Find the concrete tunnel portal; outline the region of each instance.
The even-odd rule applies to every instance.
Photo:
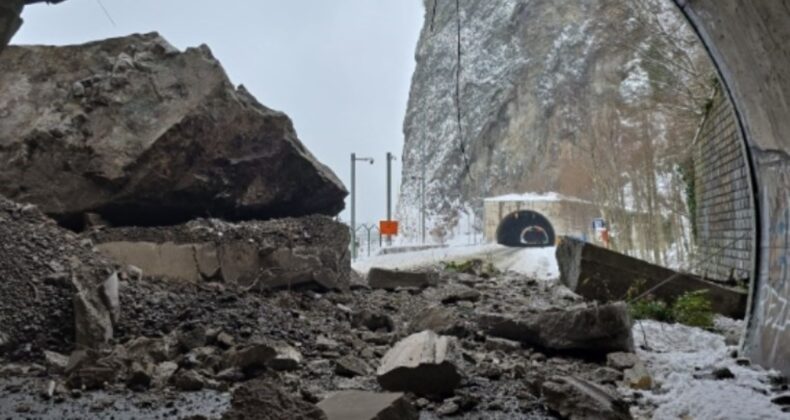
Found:
[[[554,229],[549,219],[537,212],[532,210],[520,210],[509,214],[501,220],[497,228],[496,235],[497,243],[507,246],[516,247],[547,247],[556,244],[556,237]]]

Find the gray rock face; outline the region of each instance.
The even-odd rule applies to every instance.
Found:
[[[524,191],[553,191],[591,199],[592,181],[579,164],[581,153],[575,146],[592,131],[611,121],[603,115],[633,115],[632,109],[656,109],[651,118],[667,118],[667,113],[654,104],[656,86],[662,86],[650,66],[649,46],[667,54],[655,31],[643,28],[626,1],[590,0],[553,1],[549,0],[480,0],[456,1],[426,0],[425,19],[415,54],[416,63],[404,126],[403,179],[397,213],[405,236],[416,236],[420,225],[420,176],[425,175],[428,230],[437,238],[450,234],[448,227],[457,225],[462,217],[483,212],[480,198]],[[651,1],[662,8],[662,20],[679,23],[693,56],[705,57],[703,49],[693,43],[695,35],[682,25],[682,18],[668,2]],[[662,77],[677,77],[664,71]]]
[[[152,33],[65,47],[24,46],[6,48],[0,68],[0,115],[4,115],[0,136],[0,192],[15,200],[36,203],[44,212],[69,225],[80,225],[85,212],[95,213],[115,225],[176,224],[202,215],[229,219],[263,219],[319,213],[334,215],[342,209],[346,190],[331,170],[316,160],[299,141],[288,116],[260,105],[242,86],[236,90],[206,45],[179,52],[157,34]]]
[[[617,351],[634,352],[634,343],[631,331],[632,320],[627,306],[624,302],[604,305],[564,310],[556,310],[520,315],[516,317],[498,314],[484,314],[479,319],[479,326],[489,335],[510,339],[554,350],[569,351],[583,351],[596,354],[604,354]]]
[[[167,227],[104,229],[93,233],[92,237],[100,251],[120,264],[137,266],[147,275],[191,282],[218,281],[252,288],[265,289],[307,287],[323,289],[348,289],[350,262],[348,246],[350,236],[346,226],[322,215],[308,217],[234,223],[228,223],[217,220],[195,220],[183,225]]]
[[[363,391],[340,391],[331,395],[316,405],[327,415],[328,420],[415,420],[419,418],[418,413],[406,399],[402,393],[379,393]]]
[[[405,391],[426,396],[445,396],[451,394],[453,390],[459,386],[461,380],[461,376],[454,361],[456,357],[454,339],[450,337],[440,336],[431,331],[425,331],[410,335],[397,343],[385,354],[377,371],[378,383],[385,389],[391,391]]]

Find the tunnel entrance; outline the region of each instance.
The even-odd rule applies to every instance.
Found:
[[[512,213],[503,218],[500,222],[497,229],[496,234],[497,243],[507,246],[516,247],[544,247],[553,246],[556,240],[554,228],[548,219],[540,213],[530,210],[521,210]]]

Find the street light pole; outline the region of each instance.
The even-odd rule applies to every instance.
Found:
[[[351,243],[352,259],[355,259],[357,255],[356,232],[356,214],[355,210],[356,198],[355,165],[357,161],[368,161],[371,165],[375,162],[373,158],[363,157],[358,158],[355,153],[351,153],[351,207],[350,211],[351,215]]]
[[[387,184],[386,189],[386,220],[391,222],[392,218],[391,210],[392,204],[392,178],[391,174],[392,164],[391,162],[397,158],[390,152],[387,152],[386,157],[386,172],[386,180]],[[392,240],[392,235],[387,235],[387,244],[391,246]]]

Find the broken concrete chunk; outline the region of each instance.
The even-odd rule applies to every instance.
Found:
[[[424,288],[438,284],[438,274],[430,272],[420,272],[391,270],[380,268],[371,268],[367,276],[368,283],[371,288],[393,290],[397,288]]]
[[[590,382],[576,378],[565,376],[563,377],[554,377],[542,384],[541,389],[546,405],[553,411],[557,412],[562,418],[572,420],[601,419],[626,420],[632,419],[627,404],[607,391],[602,387]]]
[[[100,251],[120,264],[140,267],[149,276],[198,283],[210,281],[259,289],[310,288],[322,290],[348,290],[350,263],[347,249],[350,238],[345,225],[323,216],[310,216],[297,219],[282,219],[246,222],[235,224],[214,220],[197,219],[186,224],[166,227],[132,228],[117,228],[91,232],[91,236]]]
[[[714,311],[731,318],[742,319],[746,311],[747,292],[708,281],[690,274],[681,273],[628,256],[570,237],[562,237],[556,249],[556,256],[561,274],[560,281],[574,292],[590,300],[605,302],[621,300],[634,291],[634,286],[639,286],[638,293],[652,288],[651,295],[670,304],[685,293],[700,290],[706,290]],[[675,281],[664,282],[671,277],[675,277]]]
[[[445,396],[451,394],[455,388],[459,386],[462,378],[454,362],[455,342],[453,337],[440,336],[431,331],[424,331],[409,336],[400,341],[385,354],[377,371],[378,382],[384,389],[392,391],[404,391],[426,396]]]
[[[342,391],[331,394],[317,405],[327,416],[328,420],[415,420],[419,418],[417,411],[405,397],[403,393],[380,393],[364,391]]]
[[[486,334],[518,341],[537,346],[554,350],[580,350],[598,354],[620,351],[633,352],[634,344],[631,330],[632,322],[628,307],[624,302],[564,310],[552,310],[515,316],[500,314],[485,314],[479,317],[479,325]]]

